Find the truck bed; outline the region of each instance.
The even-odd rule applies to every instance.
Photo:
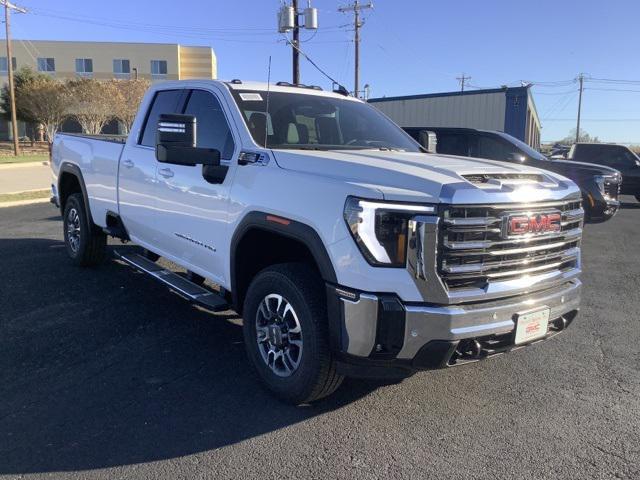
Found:
[[[126,137],[110,135],[87,135],[62,133],[55,136],[52,151],[52,166],[54,181],[56,186],[62,163],[70,163],[80,167],[86,187],[93,219],[98,226],[106,226],[106,217],[107,211],[118,212],[117,193],[117,185],[119,161],[126,141]]]

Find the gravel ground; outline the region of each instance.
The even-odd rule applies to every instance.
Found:
[[[94,271],[72,267],[65,257],[60,220],[53,206],[41,204],[0,210],[0,270],[5,277],[0,285],[0,476],[10,478],[262,478],[392,478],[441,479],[640,478],[640,331],[637,313],[640,302],[640,204],[626,196],[622,211],[608,223],[587,226],[584,241],[583,310],[567,332],[548,342],[467,367],[421,373],[394,385],[347,380],[337,394],[313,406],[296,408],[281,404],[261,389],[245,358],[239,321],[232,313],[212,315],[194,308],[150,279],[114,261]]]

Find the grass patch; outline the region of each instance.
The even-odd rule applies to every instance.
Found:
[[[44,189],[42,190],[38,190],[26,192],[9,194],[0,194],[0,203],[9,202],[49,198],[51,194],[50,189]]]
[[[20,163],[33,162],[39,162],[48,161],[49,158],[48,154],[42,154],[38,155],[22,155],[17,157],[13,156],[0,156],[0,164]]]

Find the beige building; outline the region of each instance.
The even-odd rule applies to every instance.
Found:
[[[215,53],[211,47],[195,46],[185,46],[177,44],[57,41],[23,40],[17,39],[12,41],[14,62],[16,68],[28,66],[37,71],[49,74],[61,79],[84,77],[100,79],[123,78],[147,78],[153,80],[165,80],[207,78],[217,78],[217,63]],[[6,82],[7,70],[7,61],[5,55],[0,57],[0,78]],[[0,52],[6,52],[6,43],[3,39],[0,43]]]
[[[42,72],[62,80],[82,77],[103,80],[117,78],[122,79],[145,78],[154,81],[203,78],[212,79],[217,78],[217,61],[213,48],[202,46],[185,46],[178,44],[103,42],[59,41],[24,40],[16,39],[12,41],[14,70],[26,66],[36,71]],[[0,40],[0,85],[7,82],[7,61],[5,40]],[[8,122],[0,119],[0,140],[9,140],[11,135]],[[19,135],[32,137],[33,133],[27,125],[19,121]]]

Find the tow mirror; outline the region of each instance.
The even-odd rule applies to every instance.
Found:
[[[192,166],[197,165],[209,165],[213,166],[220,165],[220,153],[217,149],[195,147],[197,142],[196,136],[197,126],[196,117],[191,115],[169,114],[161,114],[158,120],[156,146],[156,157],[159,162],[172,164]]]
[[[419,131],[419,142],[428,153],[437,153],[437,136],[435,132],[426,130]]]

